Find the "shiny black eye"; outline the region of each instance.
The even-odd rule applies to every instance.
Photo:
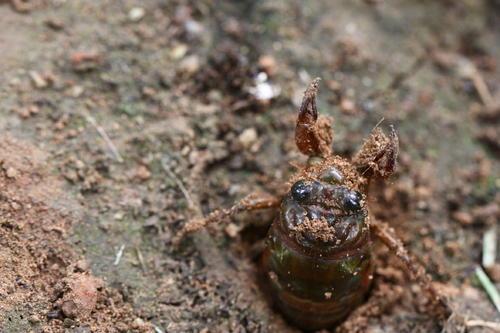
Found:
[[[360,209],[361,209],[361,203],[362,197],[361,193],[360,193],[356,191],[349,191],[345,196],[343,200],[343,206],[345,210],[350,211],[356,211]]]
[[[309,197],[312,192],[312,185],[307,183],[303,181],[298,181],[292,186],[291,191],[291,193],[293,197],[296,201],[304,201]]]

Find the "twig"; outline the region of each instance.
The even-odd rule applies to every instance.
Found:
[[[498,312],[500,313],[500,295],[494,284],[491,281],[487,275],[484,271],[480,266],[476,266],[475,273],[479,281],[486,292],[490,298]]]
[[[89,114],[87,113],[85,116],[86,120],[93,126],[106,143],[111,152],[115,158],[120,164],[124,161],[118,150],[102,127],[98,125],[96,119]]]
[[[477,68],[476,69],[474,65],[474,69],[470,77],[473,82],[475,88],[483,103],[487,108],[492,107],[494,103],[494,99],[484,79]]]
[[[116,256],[115,260],[113,264],[115,266],[117,266],[120,262],[124,252],[125,246],[125,244],[122,244],[117,253]]]
[[[137,257],[141,266],[142,271],[145,272],[146,272],[146,268],[145,264],[144,259],[140,250],[137,246],[136,249],[135,247]]]
[[[377,128],[385,121],[385,117],[382,117],[374,127],[373,126],[372,132]]]
[[[498,331],[496,332],[500,331],[500,323],[491,322],[487,321],[479,320],[469,320],[466,322],[466,326],[471,327],[484,327],[492,329]]]
[[[164,332],[161,328],[156,325],[152,324],[154,329],[156,333],[164,333]]]
[[[458,57],[455,61],[455,65],[457,66],[458,70],[458,74],[463,78],[471,80],[482,102],[486,108],[492,108],[494,105],[494,99],[481,73],[477,67],[473,62],[466,58],[462,57]]]
[[[483,248],[482,265],[484,268],[488,268],[492,267],[495,263],[496,258],[497,240],[497,235],[496,228],[497,227],[493,226],[485,232],[483,238]]]
[[[183,194],[187,202],[190,209],[194,209],[197,207],[196,206],[190,194],[184,185],[171,169],[168,165],[168,161],[166,157],[161,160],[161,164],[163,168],[171,179],[174,181],[179,188]]]

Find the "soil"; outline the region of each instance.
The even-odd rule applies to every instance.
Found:
[[[400,140],[399,171],[387,182],[372,183],[369,201],[371,212],[396,230],[409,250],[424,265],[441,291],[448,297],[454,313],[444,322],[429,310],[426,294],[385,247],[375,244],[376,268],[373,289],[366,303],[355,311],[335,332],[493,332],[500,323],[500,317],[475,276],[475,268],[482,263],[483,234],[498,223],[500,212],[499,148],[500,42],[498,1],[270,1],[157,1],[83,1],[83,0],[0,1],[0,130],[0,332],[297,332],[271,306],[257,278],[258,249],[275,212],[243,213],[228,223],[201,230],[177,247],[172,240],[187,221],[226,206],[254,191],[282,193],[292,172],[307,161],[294,144],[294,126],[303,91],[314,77],[321,77],[318,105],[319,114],[333,116],[334,152],[350,159],[382,117],[382,127],[394,124]],[[498,263],[486,271],[500,288]]]

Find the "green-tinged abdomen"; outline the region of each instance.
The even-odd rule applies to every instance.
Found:
[[[331,327],[341,321],[356,307],[363,302],[365,296],[369,289],[372,277],[371,247],[367,228],[361,239],[350,248],[334,253],[326,254],[310,253],[285,235],[279,224],[275,222],[269,232],[268,244],[263,257],[263,263],[270,287],[277,305],[288,320],[299,327],[308,330],[312,330]]]

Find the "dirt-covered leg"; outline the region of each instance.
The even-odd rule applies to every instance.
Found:
[[[412,258],[404,246],[402,242],[391,227],[386,223],[376,220],[372,218],[371,225],[371,232],[375,235],[401,260],[409,272],[412,278],[418,282],[424,290],[426,290],[431,296],[433,304],[438,305],[441,311],[440,316],[444,317],[448,317],[452,312],[445,297],[433,286],[431,277],[427,274],[425,268]]]
[[[179,243],[187,234],[192,233],[204,228],[208,225],[220,222],[243,211],[251,211],[279,207],[281,200],[280,198],[272,196],[268,194],[258,193],[254,193],[245,197],[230,208],[226,209],[215,210],[207,216],[203,218],[199,218],[189,221],[180,232],[175,239],[175,243]]]
[[[386,178],[393,174],[396,168],[398,152],[399,152],[399,141],[395,130],[393,126],[390,126],[390,133],[388,137],[378,126],[374,129],[368,139],[364,143],[361,149],[354,157],[353,162],[360,173],[368,178],[374,175],[377,175]]]
[[[296,126],[295,137],[296,144],[299,150],[304,154],[308,156],[327,156],[331,154],[331,147],[333,139],[331,127],[331,119],[322,116],[318,117],[318,113],[316,103],[316,96],[318,91],[318,87],[320,79],[316,77],[305,91],[301,106],[299,112]]]

